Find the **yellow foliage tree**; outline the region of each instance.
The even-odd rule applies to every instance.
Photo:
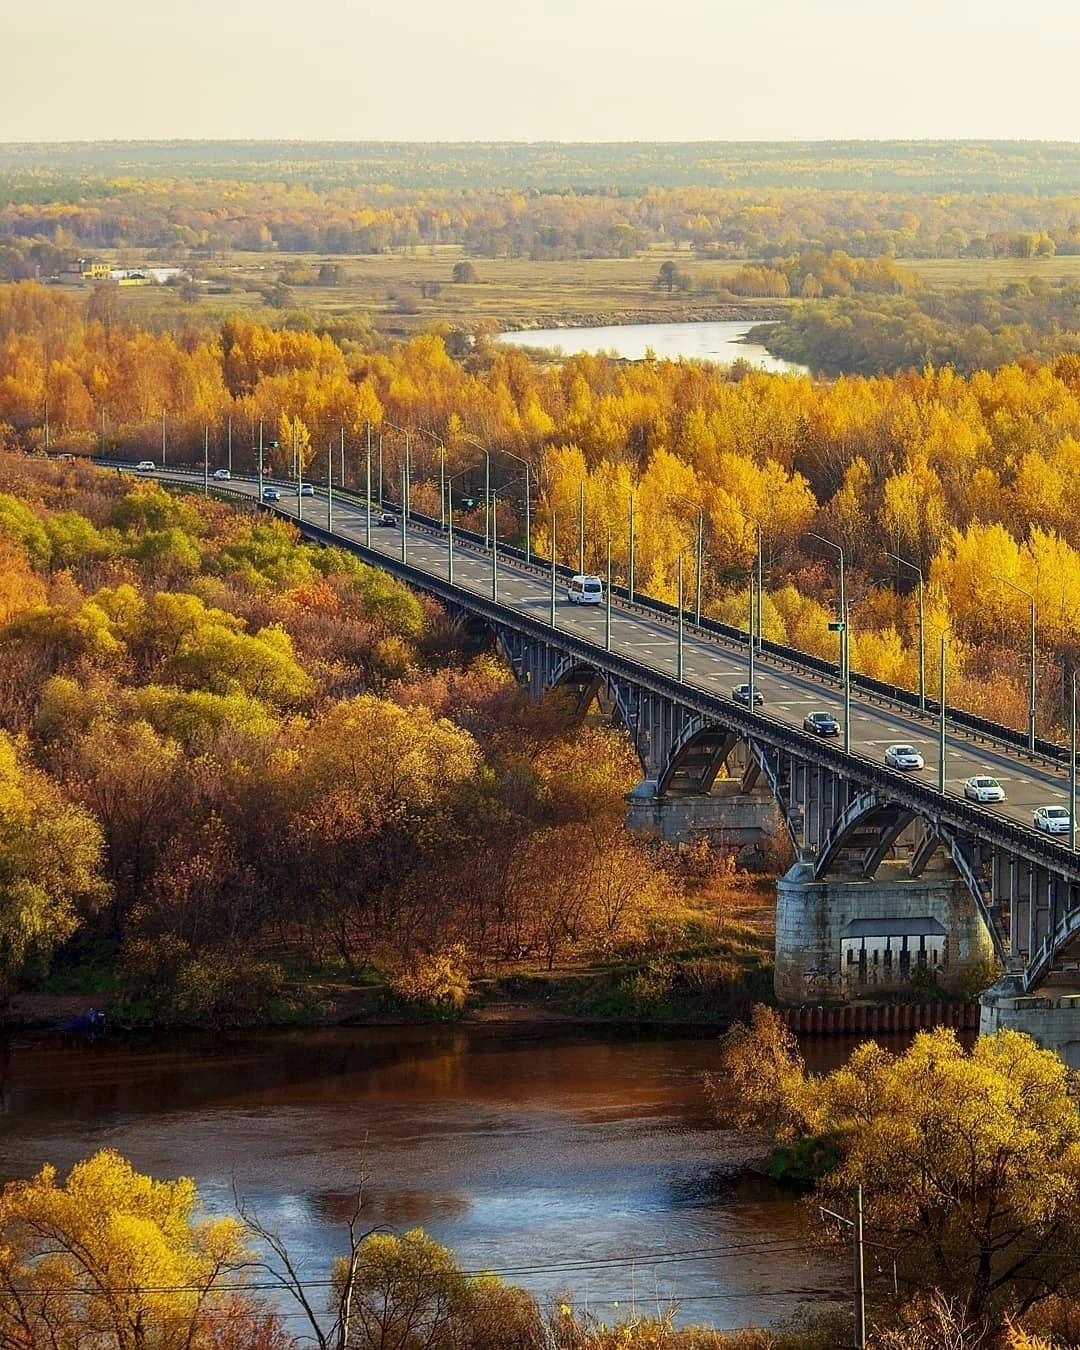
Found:
[[[28,1181],[8,1182],[0,1197],[0,1341],[11,1347],[79,1346],[110,1347],[119,1350],[212,1350],[222,1326],[237,1307],[236,1287],[246,1254],[242,1226],[233,1219],[200,1219],[195,1184],[187,1178],[162,1183],[137,1172],[115,1152],[105,1150],[74,1166],[62,1184],[50,1165]],[[286,1346],[285,1336],[265,1337],[267,1316],[247,1320],[248,1344]]]

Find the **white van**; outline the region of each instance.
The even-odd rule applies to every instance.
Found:
[[[598,605],[602,603],[604,599],[603,584],[598,576],[585,574],[573,575],[567,585],[567,601],[577,604]]]

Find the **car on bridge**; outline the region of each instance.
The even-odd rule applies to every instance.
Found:
[[[225,468],[220,468],[215,470],[212,476],[215,480],[226,481],[231,479],[231,473],[229,469]]]
[[[1006,797],[1005,790],[996,778],[983,775],[976,775],[965,780],[963,788],[965,798],[981,803],[991,803],[1004,801]]]
[[[1038,808],[1034,813],[1033,822],[1036,829],[1051,834],[1067,834],[1071,828],[1071,819],[1069,810],[1061,806],[1051,805],[1046,805]]]
[[[312,497],[316,494],[313,485],[309,483],[301,483],[299,486],[292,489],[297,495],[305,497]]]
[[[281,496],[280,491],[273,487],[268,486],[263,488],[262,497],[263,501],[279,501]]]
[[[840,723],[829,711],[813,711],[804,718],[803,729],[820,736],[837,736],[840,732]]]
[[[751,702],[751,690],[749,684],[744,683],[734,687],[731,692],[731,697],[735,702],[750,706]],[[761,691],[755,686],[752,695],[753,706],[762,706],[764,701]]]
[[[377,516],[376,524],[383,527],[394,527],[397,522],[394,513],[389,511],[383,511]]]
[[[590,605],[600,605],[604,599],[603,583],[599,577],[591,574],[576,574],[570,578],[566,590],[567,599],[570,603]]]
[[[901,770],[920,770],[924,768],[924,757],[915,747],[908,744],[895,744],[888,747],[883,755],[886,766]]]
[[[156,468],[155,462],[151,460],[142,460],[137,463],[135,467],[137,472],[154,472]]]

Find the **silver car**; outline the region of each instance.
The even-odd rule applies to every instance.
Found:
[[[887,748],[884,755],[884,759],[887,766],[900,770],[920,770],[924,768],[924,756],[914,747],[907,744],[894,744]]]

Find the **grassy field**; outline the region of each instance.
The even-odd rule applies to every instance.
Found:
[[[633,258],[580,260],[468,259],[458,246],[408,252],[355,256],[334,256],[237,253],[194,265],[200,284],[197,298],[183,297],[177,287],[123,286],[116,294],[119,316],[149,326],[178,327],[189,321],[212,323],[239,312],[276,326],[289,314],[307,315],[315,323],[353,324],[389,337],[407,337],[442,325],[467,331],[529,329],[580,324],[777,317],[785,303],[772,301],[721,302],[709,287],[740,265],[732,261],[698,260],[689,249],[656,248]],[[1012,281],[1038,277],[1050,284],[1080,280],[1080,256],[1042,259],[947,259],[906,262],[931,288],[1004,286]],[[670,260],[692,280],[690,289],[669,291],[656,285],[661,263]],[[452,281],[455,263],[471,261],[477,280],[465,284]],[[323,262],[340,269],[337,285],[317,284]],[[266,298],[281,276],[296,275],[275,305]],[[118,265],[136,266],[148,261],[125,253],[108,259]],[[79,298],[89,296],[91,282],[71,288]]]

